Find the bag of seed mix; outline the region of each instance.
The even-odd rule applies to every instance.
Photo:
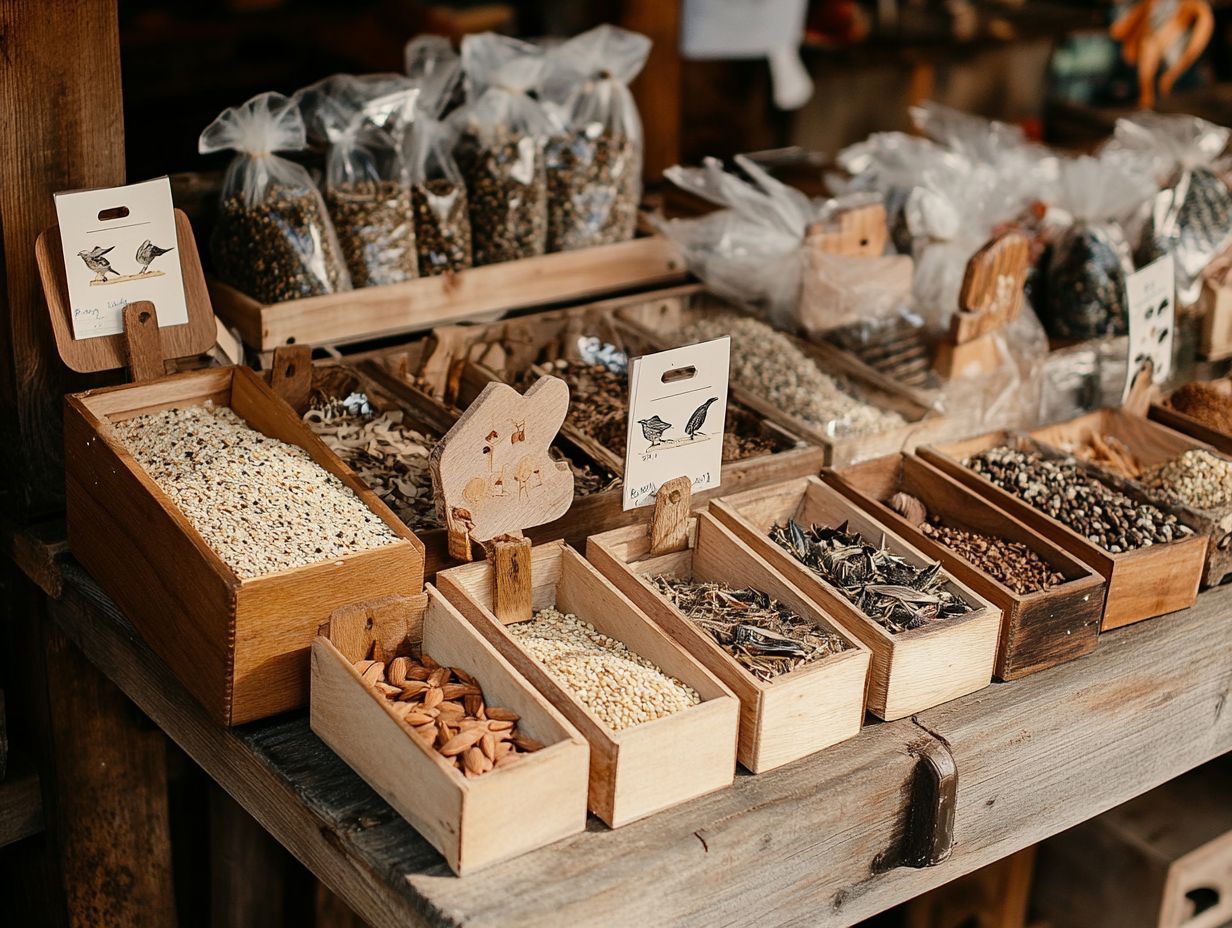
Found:
[[[543,148],[551,132],[551,122],[541,104],[531,95],[539,89],[546,63],[540,48],[513,38],[487,33],[464,37],[461,48],[467,103],[449,118],[458,135],[455,156],[466,182],[470,213],[474,265],[484,265],[544,254],[547,236],[547,191]]]
[[[351,290],[350,279],[322,198],[305,169],[274,153],[300,151],[305,148],[305,127],[296,104],[279,93],[264,93],[221,113],[199,136],[200,154],[229,150],[237,152],[225,174],[218,217],[211,240],[211,249],[219,276],[245,293],[265,303]]]
[[[406,46],[406,64],[408,76],[419,91],[415,119],[404,136],[403,144],[412,199],[420,276],[430,276],[463,270],[472,266],[472,240],[466,184],[454,156],[456,134],[452,125],[442,118],[461,80],[461,63],[447,40],[438,36],[420,36]]]
[[[548,195],[548,251],[562,251],[629,240],[634,235],[641,192],[643,138],[639,113],[628,86],[645,65],[652,43],[643,35],[603,24],[561,44],[548,53],[549,68],[542,95],[560,127],[546,148]]]
[[[1171,250],[1175,260],[1178,303],[1183,306],[1197,303],[1202,287],[1201,273],[1216,255],[1232,241],[1232,194],[1222,177],[1230,162],[1225,156],[1232,130],[1192,116],[1144,112],[1117,120],[1114,137],[1108,146],[1110,150],[1138,154],[1151,160],[1157,181],[1163,186],[1151,202],[1150,213],[1135,255],[1140,267]]]

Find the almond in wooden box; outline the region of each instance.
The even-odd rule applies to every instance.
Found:
[[[597,634],[561,646],[561,636],[545,632],[538,643],[512,627],[523,623],[501,621],[493,611],[494,570],[487,561],[469,564],[438,573],[439,588],[459,610],[590,742],[589,808],[612,828],[731,784],[736,760],[739,704],[730,691],[644,614],[629,599],[574,550],[559,542],[535,546],[530,553],[531,605],[535,613],[552,608],[590,624]],[[585,680],[584,667],[618,667],[628,685],[595,687],[584,702],[578,691],[587,683],[566,683],[560,673],[575,672],[574,680]],[[570,660],[571,672],[549,657],[553,670],[531,653],[579,647],[587,655]],[[604,656],[595,657],[595,647],[616,651],[620,659],[615,665]],[[671,711],[654,719],[651,707]]]
[[[858,734],[863,723],[870,656],[868,649],[838,627],[813,603],[711,515],[703,514],[690,518],[687,550],[653,556],[645,526],[631,526],[589,538],[586,557],[646,614],[739,697],[741,709],[738,760],[756,774],[813,753]],[[808,630],[825,643],[801,648],[799,656],[809,658],[790,670],[767,677],[755,675],[712,635],[670,602],[656,584],[657,578],[719,585],[738,596],[747,589],[767,596],[806,622]],[[816,647],[819,658],[808,655],[809,647]]]
[[[221,368],[174,375],[136,384],[90,391],[68,397],[65,410],[66,499],[69,547],[191,692],[220,724],[235,725],[302,706],[308,699],[308,650],[319,625],[360,591],[366,596],[420,593],[423,585],[424,547],[257,375],[247,368]],[[201,439],[197,449],[182,428],[132,430],[161,476],[156,480],[121,437],[127,420],[167,410],[200,410],[208,405],[235,413],[229,440],[242,432],[248,442],[265,443],[259,453],[245,444],[252,464],[231,462],[222,474],[215,466],[212,486],[183,484],[173,456],[207,455],[217,463],[223,442]],[[269,510],[280,498],[313,511],[307,525],[271,532]],[[269,438],[297,447],[278,459],[295,458],[294,479],[285,472],[264,491],[262,473],[275,466],[267,456],[282,447]],[[234,500],[259,498],[262,516],[247,515]],[[327,498],[337,504],[337,523],[326,529]],[[171,497],[192,500],[193,519]],[[277,536],[278,545],[259,546],[256,536]],[[213,544],[202,533],[211,524]],[[229,548],[226,560],[217,546]]]
[[[892,529],[813,476],[727,497],[712,503],[712,513],[741,539],[872,652],[868,709],[883,720],[897,719],[981,689],[991,683],[1001,623],[1001,609],[941,570],[939,565]],[[893,598],[903,602],[906,614],[896,607],[889,617],[923,613],[911,626],[877,620],[770,537],[776,525],[787,529],[792,521],[805,533],[815,525],[823,532],[858,532],[865,545],[843,545],[832,554],[854,576],[873,576],[866,546],[872,546],[878,558],[892,567],[879,571],[885,581],[876,603],[882,608]],[[939,614],[943,605],[956,614]]]
[[[586,821],[589,748],[582,736],[430,585],[422,595],[392,598],[338,610],[311,646],[311,728],[440,852],[456,874],[467,874],[584,830]],[[442,679],[456,677],[467,690],[453,714],[445,715],[431,676],[414,687],[405,672],[434,664]],[[483,716],[489,730],[470,748],[458,752],[457,736],[481,728],[466,716]],[[423,735],[412,725],[417,713],[436,717],[428,723],[432,735]],[[437,688],[444,700],[451,683]],[[416,703],[418,687],[427,697]]]

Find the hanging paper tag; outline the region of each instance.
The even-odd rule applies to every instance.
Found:
[[[623,508],[628,510],[652,504],[659,485],[681,475],[690,477],[694,494],[720,484],[728,384],[730,338],[726,337],[635,358],[630,365],[629,419],[624,477]]]
[[[1152,378],[1153,383],[1162,383],[1169,377],[1172,365],[1175,324],[1175,273],[1173,256],[1168,254],[1127,277],[1126,287],[1128,310],[1128,360],[1126,380],[1123,390],[1122,403],[1127,399],[1138,372],[1148,361],[1153,365]]]
[[[176,240],[176,227],[169,179],[164,177],[132,185],[55,194],[55,201],[64,256],[74,338],[82,339],[123,333],[122,309],[131,301],[152,301],[155,306],[160,327],[184,325],[189,319]]]

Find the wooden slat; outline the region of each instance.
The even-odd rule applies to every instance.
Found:
[[[30,759],[21,754],[10,758],[7,776],[0,784],[0,848],[43,830],[42,800],[39,777]]]

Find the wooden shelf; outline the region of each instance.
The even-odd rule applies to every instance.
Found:
[[[30,759],[20,753],[10,753],[6,777],[0,784],[0,847],[6,846],[43,830],[42,802],[39,777]]]

